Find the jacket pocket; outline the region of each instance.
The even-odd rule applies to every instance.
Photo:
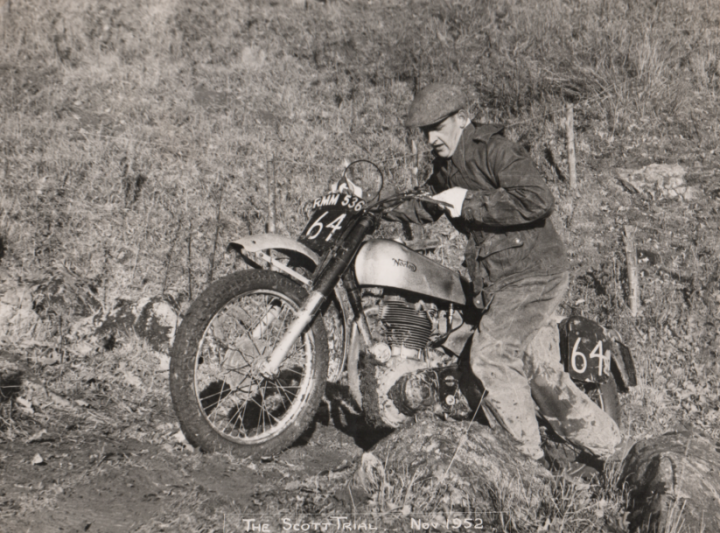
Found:
[[[479,245],[477,257],[480,261],[499,252],[523,246],[523,240],[516,235],[498,234],[493,234],[488,237]]]

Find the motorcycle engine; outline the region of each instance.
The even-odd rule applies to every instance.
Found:
[[[414,303],[410,302],[401,295],[397,294],[385,295],[382,300],[380,317],[384,331],[384,338],[391,351],[391,356],[418,358],[425,351],[434,327],[437,327],[437,306],[420,300]]]
[[[363,396],[363,408],[371,423],[377,426],[397,427],[411,418],[415,413],[428,409],[432,410],[438,403],[456,410],[463,407],[455,402],[456,379],[447,377],[447,370],[440,373],[434,370],[447,367],[455,361],[454,357],[431,347],[430,342],[433,335],[440,332],[443,318],[448,310],[442,310],[434,303],[417,299],[413,301],[401,293],[385,292],[379,307],[381,340],[369,348],[372,359],[361,368]],[[448,383],[452,385],[449,390],[446,386]]]

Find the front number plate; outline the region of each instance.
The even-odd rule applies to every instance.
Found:
[[[344,193],[330,193],[313,201],[311,206],[312,212],[311,217],[298,240],[319,254],[326,252],[340,236],[351,221],[355,219],[365,204],[360,198]]]
[[[611,375],[611,362],[610,341],[605,337],[602,327],[590,320],[580,317],[571,317],[567,322],[567,371],[574,380],[596,383],[604,383]]]

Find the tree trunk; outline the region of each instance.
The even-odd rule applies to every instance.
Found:
[[[637,443],[624,460],[621,481],[627,482],[630,489],[630,519],[632,531],[652,532],[656,531],[715,532],[720,531],[720,442],[713,442],[709,438],[686,431],[669,433]]]

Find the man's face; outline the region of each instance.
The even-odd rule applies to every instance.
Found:
[[[456,113],[435,124],[427,126],[421,128],[427,142],[430,144],[437,155],[444,158],[449,158],[454,154],[467,121],[461,113]]]

